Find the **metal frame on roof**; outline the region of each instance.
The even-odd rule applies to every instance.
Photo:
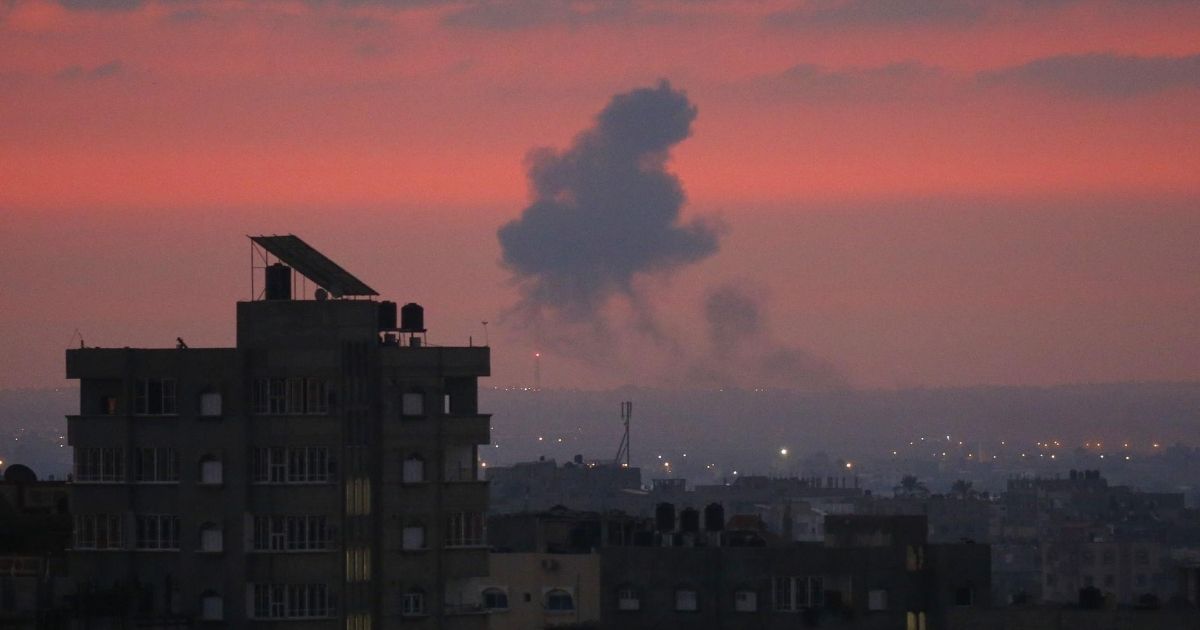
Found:
[[[298,237],[290,235],[248,236],[253,243],[289,266],[301,275],[327,291],[335,298],[379,295],[376,291]]]

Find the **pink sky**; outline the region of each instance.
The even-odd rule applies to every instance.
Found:
[[[389,2],[69,1],[0,4],[0,388],[61,384],[63,349],[77,327],[91,345],[164,346],[180,334],[194,346],[232,343],[234,300],[246,298],[247,233],[298,233],[391,298],[425,303],[437,341],[464,342],[490,323],[498,386],[528,382],[535,343],[503,315],[518,298],[500,259],[495,229],[519,215],[527,201],[524,156],[534,146],[566,147],[613,95],[667,78],[699,108],[692,137],[680,144],[670,164],[690,195],[685,216],[717,215],[729,227],[716,256],[645,282],[659,317],[679,341],[705,344],[699,310],[705,293],[721,283],[749,283],[765,297],[773,337],[837,365],[857,387],[1200,378],[1200,246],[1200,4],[1172,0],[1023,2],[850,0],[846,2]],[[646,359],[630,341],[617,360],[600,363],[564,352],[543,357],[544,385],[581,387],[670,382],[671,356]]]

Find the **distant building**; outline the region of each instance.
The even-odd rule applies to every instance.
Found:
[[[41,481],[27,466],[16,464],[7,467],[0,481],[0,628],[56,628],[65,623],[63,611],[69,591],[66,570],[65,551],[71,540],[71,519],[68,509],[68,490],[65,481]]]
[[[727,533],[722,536],[689,536],[689,526],[680,520],[679,531],[664,536],[657,547],[607,547],[601,551],[601,617],[603,627],[622,628],[761,629],[819,626],[873,629],[918,628],[946,628],[945,612],[952,607],[987,607],[990,602],[989,547],[975,544],[928,545],[924,517],[829,516],[824,543],[781,542],[767,545],[765,540],[743,547],[744,538]]]
[[[588,462],[577,456],[574,461],[558,465],[554,459],[517,463],[510,466],[488,467],[487,473],[490,489],[491,512],[497,514],[546,510],[558,505],[565,505],[578,510],[620,510],[634,512],[641,504],[649,504],[641,487],[641,469],[610,462]]]
[[[487,575],[487,550],[484,539],[487,487],[477,473],[477,446],[490,442],[490,418],[477,409],[477,379],[490,373],[488,347],[432,347],[424,344],[423,312],[415,303],[403,307],[398,323],[395,303],[375,301],[376,292],[296,237],[253,237],[257,289],[251,301],[237,303],[237,343],[235,348],[189,348],[181,338],[173,349],[87,348],[67,351],[67,376],[80,381],[80,414],[68,418],[70,444],[74,449],[74,480],[70,491],[75,520],[69,571],[79,590],[78,614],[90,628],[200,624],[222,627],[367,629],[378,628],[484,628],[487,619],[469,602],[473,579]],[[295,289],[312,283],[315,299],[298,299]]]

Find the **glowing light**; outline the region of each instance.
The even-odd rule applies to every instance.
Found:
[[[852,462],[846,462],[845,466],[847,469],[851,469],[853,466]]]
[[[788,449],[786,448],[781,448],[780,450],[780,454],[783,456],[787,456],[788,454]]]

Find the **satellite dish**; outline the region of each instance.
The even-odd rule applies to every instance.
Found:
[[[317,288],[315,291],[314,296],[317,301],[325,301],[329,298],[329,293],[323,288]]]

